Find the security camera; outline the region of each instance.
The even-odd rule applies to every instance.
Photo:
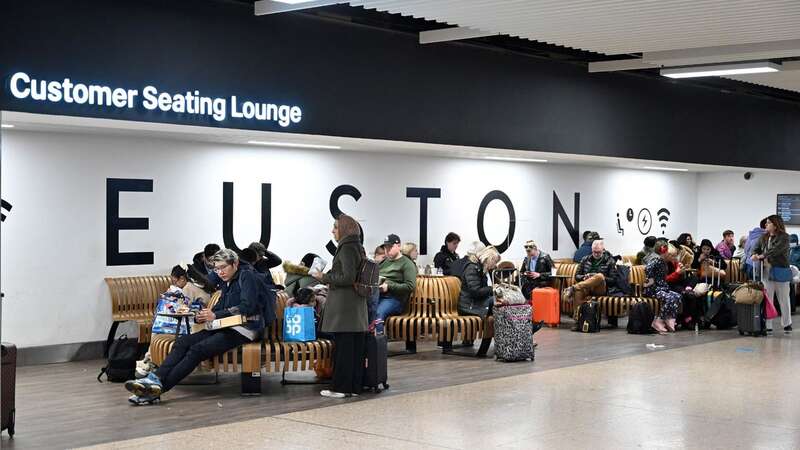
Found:
[[[744,173],[744,178],[745,180],[749,180],[751,179],[753,174],[749,171]]]

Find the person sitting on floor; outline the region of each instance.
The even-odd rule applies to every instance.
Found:
[[[240,261],[238,255],[231,249],[221,249],[208,260],[214,265],[214,276],[219,278],[222,295],[212,309],[202,309],[194,319],[198,324],[240,314],[246,317],[245,325],[218,329],[213,331],[205,330],[179,337],[164,361],[156,371],[141,379],[126,381],[125,388],[133,394],[128,400],[134,404],[151,404],[160,398],[161,394],[170,390],[193,371],[201,362],[224,353],[241,345],[259,339],[266,323],[271,323],[275,320],[274,305],[263,305],[264,299],[271,298],[266,292],[269,288],[262,279],[266,278],[254,270],[248,263]]]
[[[282,267],[286,274],[286,278],[284,284],[284,290],[290,298],[295,297],[296,293],[301,289],[319,284],[317,279],[310,275],[309,271],[315,259],[320,257],[312,253],[307,253],[301,260],[299,265],[294,264],[289,261],[284,261]],[[324,270],[324,265],[319,270]]]
[[[179,290],[191,303],[200,303],[207,306],[211,297],[199,284],[191,280],[188,273],[188,267],[184,264],[180,264],[173,267],[170,274],[171,285],[169,291]],[[141,378],[145,377],[151,372],[157,368],[152,361],[149,349],[145,354],[143,359],[136,362],[136,374],[137,378]],[[155,339],[151,333],[150,343]]]
[[[695,254],[691,267],[698,271],[697,276],[701,279],[716,277],[724,278],[726,274],[727,264],[713,245],[709,239],[702,239],[699,250]]]
[[[456,251],[460,241],[460,237],[455,232],[451,232],[446,235],[444,244],[434,258],[434,267],[437,269],[442,271],[442,274],[447,276],[451,275],[451,265],[460,258],[456,252]]]
[[[520,273],[522,277],[522,292],[526,299],[530,299],[534,289],[548,285],[551,280],[552,270],[554,266],[554,262],[548,254],[539,250],[535,242],[529,239],[524,245],[526,256],[523,261],[520,269]]]
[[[725,230],[723,233],[723,240],[717,244],[716,248],[717,252],[721,255],[722,259],[729,260],[733,257],[733,253],[737,250],[734,244],[734,232],[731,230]]]
[[[592,241],[600,239],[598,233],[591,231],[585,231],[583,234],[584,241],[574,254],[573,261],[578,263],[584,258],[588,255],[592,253]]]
[[[571,298],[574,309],[574,315],[576,319],[580,306],[585,302],[587,297],[606,295],[609,288],[614,286],[616,278],[616,260],[605,249],[603,240],[593,240],[591,248],[592,253],[581,260],[575,276],[576,283],[565,289],[564,294],[567,298]],[[615,326],[615,322],[609,325]]]
[[[656,236],[647,236],[644,240],[643,244],[643,248],[636,256],[635,265],[646,265],[653,257],[657,258],[659,255],[655,255],[654,248],[656,241]]]
[[[669,262],[674,261],[678,253],[677,248],[662,241],[657,244],[655,251],[659,258],[650,261],[645,268],[646,281],[644,285],[644,296],[658,299],[660,303],[660,312],[654,319],[651,325],[658,333],[675,332],[676,319],[681,300],[681,294],[671,290],[667,280],[671,266]]]
[[[382,281],[379,287],[379,292],[370,299],[370,322],[376,333],[380,334],[384,333],[384,322],[388,317],[403,313],[410,297],[416,286],[417,267],[411,259],[401,253],[401,240],[396,234],[389,234],[384,243],[386,257],[379,267],[379,274]]]

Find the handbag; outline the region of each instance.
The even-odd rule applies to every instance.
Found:
[[[517,273],[516,269],[511,270],[505,269],[494,271],[495,281],[493,288],[495,299],[495,304],[502,305],[520,305],[529,303],[529,300],[525,298],[519,286],[511,283]],[[500,281],[496,282],[498,273],[500,276]],[[521,277],[517,276],[516,278],[521,281]]]
[[[756,274],[755,267],[753,267],[753,280],[747,282],[736,288],[731,294],[736,304],[761,304],[764,298],[764,286],[761,280],[756,280]],[[761,277],[763,278],[763,267],[762,265]]]
[[[778,267],[772,266],[770,269],[770,280],[777,282],[791,282],[793,278],[792,270],[788,267]]]
[[[762,293],[765,303],[765,319],[770,320],[778,317],[778,313],[771,299],[769,299],[765,289]]]

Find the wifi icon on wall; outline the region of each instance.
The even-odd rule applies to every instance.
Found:
[[[6,212],[10,212],[11,208],[12,210],[12,205],[5,200],[0,199],[0,208]],[[0,221],[5,221],[6,217],[6,215],[4,212],[0,213]]]
[[[662,235],[665,235],[666,231],[667,224],[669,220],[671,212],[666,208],[662,208],[658,210],[656,215],[662,231]]]

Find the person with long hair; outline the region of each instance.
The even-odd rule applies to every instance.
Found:
[[[646,280],[644,291],[644,296],[657,298],[660,303],[660,312],[650,325],[660,333],[674,332],[678,310],[681,303],[681,294],[671,290],[668,281],[669,275],[676,270],[680,270],[678,266],[670,264],[676,260],[678,249],[672,245],[660,240],[653,249],[659,258],[650,260],[645,268]]]
[[[766,233],[759,239],[753,250],[752,262],[760,262],[763,266],[763,281],[768,301],[772,302],[776,295],[781,308],[781,324],[787,334],[792,332],[792,324],[790,304],[790,293],[791,271],[789,267],[789,236],[786,231],[784,223],[781,217],[777,215],[771,215],[766,218],[765,229]],[[766,320],[767,334],[772,332],[773,319]]]
[[[329,287],[329,291],[322,320],[321,331],[333,334],[335,343],[333,376],[330,389],[322,390],[320,395],[331,398],[342,398],[360,394],[363,387],[362,382],[364,366],[366,333],[368,326],[367,299],[356,292],[354,285],[357,280],[362,261],[367,258],[360,239],[360,229],[358,221],[342,213],[334,222],[332,234],[338,245],[330,270],[324,274],[314,272],[310,274]]]

